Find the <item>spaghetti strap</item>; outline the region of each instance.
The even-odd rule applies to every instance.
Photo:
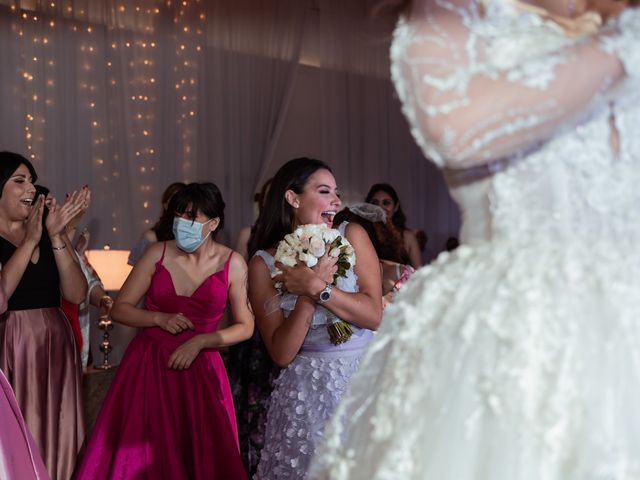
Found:
[[[157,263],[162,264],[165,255],[167,243],[165,240],[163,243],[163,249],[161,257],[158,261]]]
[[[230,261],[232,257],[235,252],[232,250],[228,258],[225,263],[224,268],[225,275],[224,273],[224,275],[227,282],[228,284],[228,277],[229,271]]]

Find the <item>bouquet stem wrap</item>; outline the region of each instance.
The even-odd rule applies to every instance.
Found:
[[[353,331],[349,323],[345,322],[330,312],[328,312],[328,318],[327,329],[329,336],[330,340],[333,345],[338,345],[344,343],[349,340],[353,333]]]

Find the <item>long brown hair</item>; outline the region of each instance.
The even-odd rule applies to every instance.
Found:
[[[305,157],[301,157],[286,162],[275,175],[266,195],[265,201],[255,226],[255,231],[249,242],[249,255],[251,256],[258,250],[264,250],[276,246],[285,235],[293,231],[294,217],[294,208],[285,200],[285,192],[291,190],[298,194],[303,192],[305,186],[310,177],[318,170],[322,169],[332,172],[330,167],[325,163],[319,160]]]

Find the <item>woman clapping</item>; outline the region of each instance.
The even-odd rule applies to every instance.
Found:
[[[2,265],[1,285],[8,298],[8,311],[0,317],[0,365],[13,389],[20,409],[40,451],[52,479],[66,480],[71,476],[75,463],[76,455],[83,441],[84,429],[81,400],[81,365],[70,324],[60,309],[61,296],[72,303],[80,303],[86,294],[87,284],[78,264],[73,257],[64,229],[68,222],[84,208],[89,194],[87,188],[70,196],[62,206],[52,199],[49,207],[44,206],[44,196],[35,197],[34,183],[37,177],[34,167],[27,159],[15,153],[0,152],[0,261]],[[43,226],[42,218],[45,208],[49,211]]]

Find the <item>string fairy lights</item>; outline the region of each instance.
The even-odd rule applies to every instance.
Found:
[[[76,180],[51,164],[59,160],[51,152],[67,155],[71,161],[84,162],[83,167],[72,170],[73,175],[94,187],[94,204],[102,208],[94,210],[100,225],[97,240],[127,248],[133,229],[140,231],[150,227],[157,214],[157,205],[162,187],[174,180],[193,181],[198,176],[199,95],[201,70],[207,50],[206,27],[210,5],[199,0],[106,0],[102,3],[83,0],[0,0],[0,15],[10,15],[13,38],[19,46],[18,84],[22,98],[15,106],[20,112],[25,153],[34,163],[44,181],[54,188],[75,187]],[[160,171],[159,164],[168,165],[169,158],[176,167],[171,171]],[[72,118],[72,124],[56,121],[63,118]]]

